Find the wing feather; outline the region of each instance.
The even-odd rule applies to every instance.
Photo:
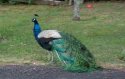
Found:
[[[61,36],[57,30],[46,30],[42,31],[40,34],[39,32],[38,38],[61,38]]]

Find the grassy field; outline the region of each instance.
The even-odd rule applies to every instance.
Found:
[[[87,9],[84,4],[81,7],[81,21],[72,21],[72,7],[66,6],[67,7],[61,6],[56,6],[34,5],[0,5],[0,65],[7,64],[32,64],[34,63],[39,64],[43,64],[48,61],[48,52],[40,47],[36,42],[34,39],[33,33],[32,32],[33,24],[31,21],[32,17],[33,19],[33,14],[35,13],[39,14],[39,21],[43,29],[55,29],[69,33],[73,35],[78,39],[84,44],[85,44],[88,49],[92,52],[96,59],[98,64],[104,66],[111,66],[115,67],[120,66],[125,66],[125,61],[119,60],[119,57],[124,54],[125,54],[125,7],[124,3],[114,3],[107,2],[103,3],[94,3],[94,8],[92,9]]]

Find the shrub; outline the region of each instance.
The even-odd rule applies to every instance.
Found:
[[[0,3],[6,3],[10,0],[0,0]]]

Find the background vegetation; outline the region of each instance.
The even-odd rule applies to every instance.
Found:
[[[8,2],[8,0],[0,0],[0,3],[4,3]]]
[[[125,0],[84,0],[85,2],[94,1],[98,2],[99,1],[125,1]],[[22,2],[26,1],[27,3],[32,1],[33,2],[35,0],[13,0],[16,1]],[[0,3],[8,3],[10,1],[14,1],[12,0],[0,0]],[[64,1],[62,0],[56,0],[59,1]]]

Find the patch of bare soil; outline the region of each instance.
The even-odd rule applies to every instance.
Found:
[[[101,71],[97,71],[85,73],[74,73],[62,70],[61,68],[54,67],[38,66],[32,66],[24,65],[26,66],[14,65],[8,65],[6,66],[1,66],[0,69],[0,79],[125,79],[125,69],[119,70],[113,69],[115,70],[111,69],[105,69]]]

